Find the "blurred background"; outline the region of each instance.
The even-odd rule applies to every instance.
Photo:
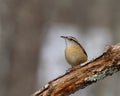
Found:
[[[66,63],[64,56],[65,42],[64,40],[60,38],[61,35],[66,36],[75,36],[84,47],[89,56],[89,60],[94,58],[100,55],[104,50],[107,45],[115,44],[120,42],[120,0],[0,0],[0,96],[29,96],[39,89],[51,80],[65,73],[70,66]],[[108,77],[103,80],[91,85],[86,88],[78,91],[70,96],[120,96],[120,72],[119,72],[111,77]]]

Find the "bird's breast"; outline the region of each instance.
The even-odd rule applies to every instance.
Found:
[[[83,51],[81,47],[76,45],[71,45],[67,47],[66,47],[65,51],[65,55],[67,62],[71,65],[77,65],[86,61],[87,60],[87,56],[86,55]]]

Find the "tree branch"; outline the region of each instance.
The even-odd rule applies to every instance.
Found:
[[[83,66],[80,66],[67,72],[63,75],[51,81],[40,90],[33,94],[33,96],[65,96],[70,94],[73,93],[79,89],[82,89],[95,82],[99,80],[101,80],[108,76],[112,75],[114,73],[118,72],[120,69],[120,43],[113,46],[108,46],[105,52],[101,55],[95,59],[85,63],[84,64]]]

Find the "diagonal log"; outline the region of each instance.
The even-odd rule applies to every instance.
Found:
[[[33,96],[63,96],[70,95],[70,94],[75,92],[80,89],[82,89],[95,82],[99,80],[101,80],[108,76],[109,76],[119,71],[120,69],[120,43],[113,46],[112,45],[107,47],[105,52],[103,54],[96,58],[92,60],[85,63],[84,64],[83,66],[78,66],[77,68],[73,69],[68,72],[67,72],[63,75],[51,81],[40,90],[33,94]]]

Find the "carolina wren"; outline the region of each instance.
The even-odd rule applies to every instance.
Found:
[[[61,38],[64,38],[66,43],[65,53],[65,57],[68,63],[73,67],[80,64],[85,62],[85,60],[86,62],[88,57],[86,51],[84,49],[78,41],[77,39],[71,36],[61,36]]]

